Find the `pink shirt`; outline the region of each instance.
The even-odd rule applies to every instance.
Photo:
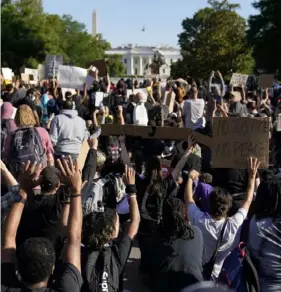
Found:
[[[36,127],[35,129],[37,130],[41,138],[43,146],[45,150],[47,155],[53,154],[54,152],[53,146],[48,133],[44,128],[40,127]],[[11,147],[11,142],[13,133],[10,133],[6,139],[5,141],[4,154],[5,161],[8,161],[9,155],[9,151]]]

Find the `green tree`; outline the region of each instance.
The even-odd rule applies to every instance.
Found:
[[[40,6],[33,5],[35,0],[26,0],[13,3],[9,1],[2,2],[2,9],[1,13],[2,19],[2,49],[1,53],[2,61],[2,66],[8,66],[17,72],[22,65],[29,66],[35,68],[39,63],[43,63],[47,54],[62,55],[66,64],[70,63],[76,66],[85,67],[86,63],[99,59],[105,58],[105,51],[110,49],[110,44],[99,35],[94,38],[86,31],[85,25],[74,20],[71,16],[67,15],[62,16],[44,13]]]
[[[225,75],[230,76],[232,72],[250,73],[253,67],[254,62],[251,56],[252,50],[247,44],[246,33],[246,20],[237,14],[236,10],[240,6],[235,4],[231,4],[226,0],[223,1],[209,0],[210,7],[199,10],[192,18],[186,18],[182,23],[183,31],[179,36],[179,42],[183,59],[172,65],[172,77],[182,77],[193,76],[199,78],[204,78],[208,76],[212,70],[219,70]]]
[[[254,2],[253,6],[260,11],[258,14],[253,16],[250,16],[249,21],[249,25],[248,36],[249,42],[254,46],[253,55],[256,61],[257,68],[266,70],[271,73],[273,73],[277,71],[281,72],[281,27],[281,2],[277,0],[271,0],[263,1],[259,0],[259,1]]]
[[[120,77],[125,75],[126,71],[126,69],[124,65],[121,60],[122,60],[122,56],[118,55],[110,55],[106,56],[107,60],[106,61],[107,69],[111,77]]]

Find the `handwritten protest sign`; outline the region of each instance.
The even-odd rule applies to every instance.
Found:
[[[113,125],[107,124],[101,125],[102,131],[102,135],[107,136],[111,135],[116,136],[120,135],[141,137],[144,139],[156,139],[179,140],[187,141],[189,135],[193,135],[198,143],[206,146],[212,149],[212,159],[213,167],[218,168],[247,168],[247,157],[254,156],[258,158],[261,162],[261,167],[268,167],[269,151],[269,120],[266,118],[214,118],[213,131],[213,137],[203,135],[190,129],[180,128],[139,126],[131,125]]]
[[[46,74],[46,78],[54,78],[58,76],[58,72],[60,64],[61,65],[63,65],[63,56],[51,55],[47,55],[46,57],[45,66]]]
[[[243,168],[247,167],[247,157],[251,155],[257,157],[261,162],[261,167],[268,167],[269,143],[269,120],[265,118],[214,118],[213,127],[213,138],[215,143],[212,150],[212,159],[213,167],[226,168]]]
[[[261,74],[258,81],[259,87],[263,88],[272,87],[274,82],[274,75],[272,74]]]
[[[247,83],[248,77],[248,75],[237,73],[233,73],[231,78],[230,85],[237,86],[241,86],[245,87]]]
[[[83,89],[87,74],[87,70],[83,68],[72,66],[63,65],[59,65],[58,72],[58,85],[59,87],[77,89],[81,90]]]

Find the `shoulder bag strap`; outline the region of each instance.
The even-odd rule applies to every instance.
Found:
[[[217,254],[222,242],[223,236],[228,220],[229,219],[226,219],[223,225],[222,229],[220,233],[219,238],[217,242],[216,248],[212,256],[211,260],[215,261]]]

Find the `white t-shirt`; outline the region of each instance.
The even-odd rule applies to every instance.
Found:
[[[200,209],[194,204],[190,204],[188,207],[188,217],[191,223],[192,224],[200,228],[203,235],[204,244],[203,261],[203,265],[209,262],[216,248],[216,245],[220,235],[224,223],[226,219],[222,219],[218,221],[216,221],[209,216],[209,214],[200,211]],[[218,251],[213,271],[212,276],[216,278],[218,277],[225,259],[234,248],[239,244],[240,238],[241,225],[247,216],[247,211],[241,207],[234,216],[227,218],[228,221],[226,225],[222,241],[221,246]]]
[[[195,100],[187,100],[184,102],[183,109],[183,115],[185,119],[184,123],[186,128],[189,128],[193,130],[204,127],[205,125],[205,118],[203,117],[204,113],[205,103],[203,99],[197,99]]]

